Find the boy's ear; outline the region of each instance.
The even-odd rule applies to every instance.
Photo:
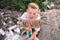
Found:
[[[26,10],[27,12],[27,9]]]
[[[26,12],[28,12],[28,9],[26,9]]]

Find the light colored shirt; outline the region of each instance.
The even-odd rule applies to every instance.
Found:
[[[27,12],[26,11],[20,18],[23,20],[29,19],[28,18]],[[36,20],[40,20],[41,18],[40,14],[39,13],[36,19]],[[40,28],[33,28],[37,31],[40,31]]]

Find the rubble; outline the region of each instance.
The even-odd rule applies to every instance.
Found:
[[[0,40],[23,40],[24,39],[20,34],[20,24],[18,23],[19,21],[18,17],[19,19],[20,15],[20,12],[22,15],[22,12],[13,11],[9,10],[6,10],[0,9],[0,35],[2,35],[0,38],[1,38]],[[3,36],[4,39],[2,39],[2,37]]]
[[[23,40],[25,39],[25,36],[19,34],[22,32],[19,30],[20,26],[21,23],[19,19],[20,19],[20,17],[22,14],[22,12],[13,11],[9,10],[1,10],[0,8],[0,31],[1,29],[0,34],[0,40]],[[44,12],[40,12],[40,13],[42,17],[41,22],[42,22],[41,27],[41,29],[39,35],[39,39],[42,40],[60,40],[60,9],[51,9],[53,10],[48,10]],[[21,29],[22,29],[22,28],[21,27]],[[18,30],[18,31],[17,32],[17,30]],[[25,32],[25,31],[24,30],[24,32]],[[1,33],[2,32],[4,33]],[[23,35],[23,32],[22,33]],[[16,38],[17,38],[18,39],[16,39]]]

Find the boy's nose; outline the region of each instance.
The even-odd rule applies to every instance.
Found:
[[[30,16],[33,18],[33,15]]]

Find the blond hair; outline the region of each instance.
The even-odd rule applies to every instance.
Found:
[[[28,4],[28,7],[35,9],[39,9],[39,8],[38,4],[37,4],[33,2],[32,2]]]

